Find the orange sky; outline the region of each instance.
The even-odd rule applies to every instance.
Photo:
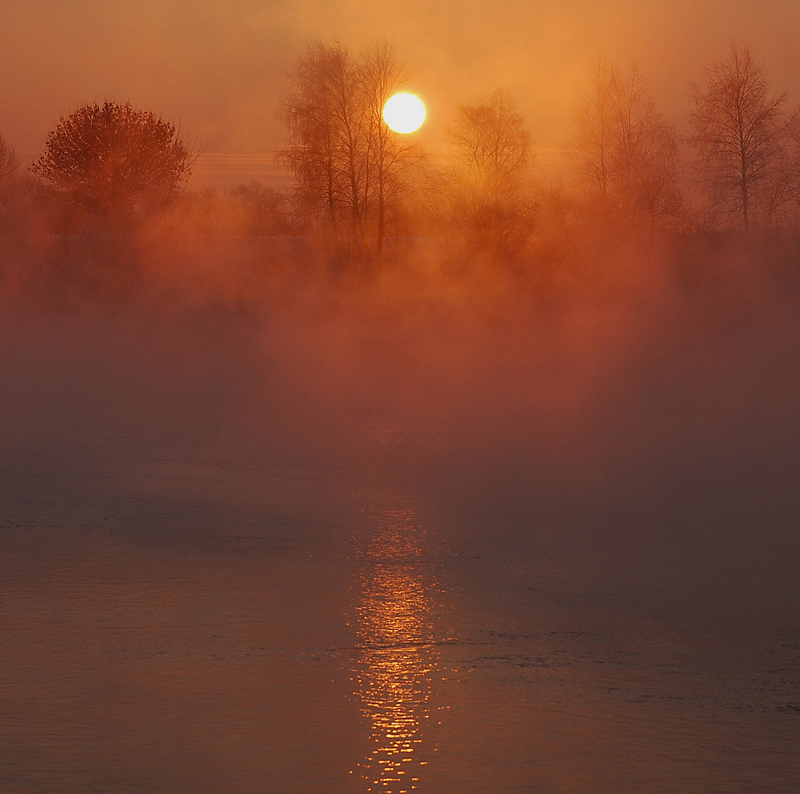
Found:
[[[150,106],[201,140],[206,152],[264,156],[266,164],[284,134],[273,113],[287,71],[304,41],[316,37],[341,40],[353,47],[382,37],[392,42],[430,108],[425,136],[434,145],[458,104],[502,86],[514,90],[536,141],[545,148],[566,143],[576,88],[586,76],[592,57],[601,52],[624,62],[636,59],[665,113],[680,126],[686,117],[686,82],[701,78],[703,65],[710,57],[721,56],[732,39],[748,42],[758,57],[767,62],[776,87],[789,89],[791,102],[800,104],[800,49],[795,44],[800,28],[800,4],[795,0],[503,0],[385,0],[381,3],[357,0],[233,0],[2,0],[0,7],[0,131],[26,162],[40,150],[46,133],[60,115],[89,100],[109,98]]]

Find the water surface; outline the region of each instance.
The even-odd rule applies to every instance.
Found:
[[[799,792],[800,788],[800,641],[797,590],[798,544],[796,350],[750,330],[701,345],[695,338],[619,364],[622,337],[607,330],[609,354],[592,318],[580,317],[562,350],[544,321],[534,328],[419,319],[393,323],[311,320],[311,315],[264,318],[200,315],[3,318],[0,493],[0,792],[170,792],[180,794],[363,794],[368,792],[637,794]]]
[[[559,792],[796,791],[800,775],[800,644],[795,626],[748,622],[734,626],[670,619],[574,584],[557,562],[523,545],[454,541],[444,524],[407,491],[382,481],[379,473],[229,467],[161,461],[122,485],[62,483],[60,492],[11,503],[2,532],[0,787],[2,791],[347,792]],[[180,500],[201,485],[230,479],[249,495],[238,500]]]

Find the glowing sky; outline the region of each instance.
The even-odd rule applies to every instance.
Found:
[[[408,88],[421,93],[430,113],[424,132],[433,140],[449,121],[455,106],[501,86],[514,90],[535,139],[542,146],[562,146],[569,129],[576,88],[586,76],[592,58],[600,52],[624,62],[637,60],[663,111],[681,125],[686,115],[686,83],[701,76],[704,62],[724,53],[730,40],[746,41],[769,67],[775,86],[789,89],[791,102],[800,102],[800,50],[794,42],[800,27],[800,4],[795,0],[532,0],[387,0],[381,3],[364,0],[232,0],[223,3],[210,0],[4,0],[0,6],[0,131],[22,156],[36,153],[57,117],[88,100],[110,98],[149,106],[200,138],[208,152],[267,153],[282,142],[283,131],[273,112],[287,71],[306,39],[339,39],[354,47],[383,37],[395,45],[397,57],[414,77]]]

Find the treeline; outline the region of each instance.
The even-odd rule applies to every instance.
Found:
[[[306,51],[292,72],[292,89],[279,111],[290,132],[290,144],[282,156],[296,177],[292,200],[305,224],[349,236],[362,248],[366,237],[376,237],[378,250],[387,226],[403,234],[458,234],[482,246],[522,247],[553,228],[598,223],[663,231],[748,230],[795,226],[800,220],[800,116],[787,111],[787,94],[772,91],[764,68],[744,46],[732,46],[728,58],[709,64],[702,80],[690,87],[691,135],[684,140],[660,113],[638,69],[623,70],[609,60],[598,60],[576,108],[574,139],[569,148],[575,175],[573,184],[550,184],[538,175],[532,137],[510,93],[500,90],[481,100],[459,106],[449,132],[449,157],[438,163],[399,136],[389,135],[380,121],[380,107],[404,79],[381,46],[353,58],[343,46],[317,44]]]
[[[46,139],[43,154],[26,172],[0,137],[0,237],[32,232],[66,236],[90,233],[211,236],[292,237],[322,241],[321,247],[339,261],[379,262],[390,239],[394,250],[406,239],[438,240],[450,251],[486,251],[520,259],[562,255],[587,229],[663,233],[790,228],[800,225],[800,114],[788,110],[787,95],[770,87],[765,67],[743,46],[732,46],[726,58],[712,62],[689,92],[691,134],[683,139],[660,113],[641,73],[598,58],[575,109],[574,137],[568,148],[574,178],[550,182],[537,170],[535,140],[510,93],[502,90],[457,108],[448,132],[448,152],[433,157],[409,136],[393,133],[381,119],[384,102],[408,81],[386,44],[377,44],[355,54],[340,44],[316,43],[307,47],[291,69],[287,91],[276,112],[286,125],[288,141],[278,156],[293,175],[292,187],[284,193],[254,182],[225,192],[185,189],[199,150],[178,127],[149,111],[110,101],[89,104],[60,119]]]

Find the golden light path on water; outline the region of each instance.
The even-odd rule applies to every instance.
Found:
[[[425,532],[410,508],[397,507],[375,511],[365,510],[370,536],[362,541],[360,579],[361,597],[357,609],[359,654],[354,673],[363,714],[371,727],[371,750],[358,766],[367,791],[406,794],[417,789],[427,759],[421,757],[436,748],[424,746],[427,723],[431,716],[431,691],[439,654],[434,642],[435,594],[436,586],[424,562]]]

